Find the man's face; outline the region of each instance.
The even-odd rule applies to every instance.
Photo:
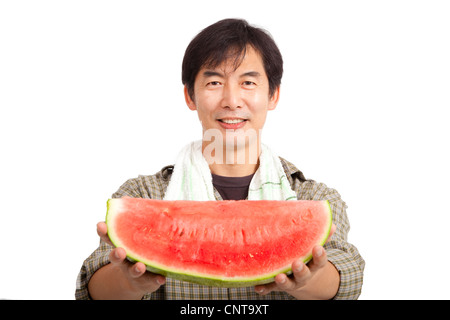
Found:
[[[214,69],[202,68],[196,78],[194,88],[194,100],[190,98],[185,87],[185,96],[188,107],[192,110],[197,110],[204,134],[208,129],[215,129],[220,131],[225,139],[227,130],[232,131],[240,129],[246,132],[251,128],[257,132],[263,128],[268,110],[272,110],[277,106],[279,95],[279,88],[270,98],[269,93],[269,83],[261,57],[253,48],[249,47],[242,62],[236,70],[233,63],[227,62]]]

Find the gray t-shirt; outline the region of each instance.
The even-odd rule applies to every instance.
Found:
[[[220,194],[224,200],[243,200],[247,199],[249,186],[254,174],[248,176],[238,177],[233,177],[221,176],[212,174],[212,179],[213,185],[217,190]]]

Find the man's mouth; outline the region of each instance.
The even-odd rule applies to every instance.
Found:
[[[219,119],[219,121],[224,123],[231,124],[235,124],[240,123],[248,120],[244,119]]]
[[[237,118],[222,118],[217,120],[219,121],[221,127],[225,129],[229,129],[234,130],[239,129],[244,127],[247,121],[247,119]]]

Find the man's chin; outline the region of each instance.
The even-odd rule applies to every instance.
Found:
[[[221,164],[225,163],[232,164],[247,164],[249,163],[256,164],[259,156],[259,139],[261,130],[257,131],[253,129],[243,130],[227,130],[225,131],[217,129],[210,129],[203,132],[203,153],[209,164],[213,163]]]

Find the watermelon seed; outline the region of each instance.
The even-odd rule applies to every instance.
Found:
[[[243,229],[241,230],[243,239],[243,243],[246,243],[246,237],[245,232]]]

